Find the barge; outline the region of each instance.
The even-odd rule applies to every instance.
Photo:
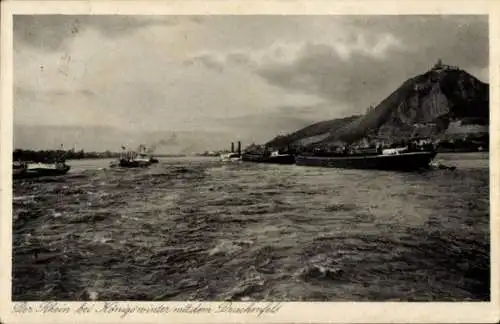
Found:
[[[416,151],[410,151],[405,148],[398,149],[386,150],[378,153],[359,155],[317,156],[299,155],[295,157],[296,165],[307,166],[328,167],[350,169],[371,169],[384,170],[407,171],[412,171],[422,169],[429,168],[431,162],[437,154],[436,150]]]

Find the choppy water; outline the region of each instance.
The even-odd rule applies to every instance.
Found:
[[[167,159],[148,169],[126,170],[102,169],[109,161],[75,161],[68,176],[14,182],[13,267],[13,300],[20,300],[230,300],[336,301],[341,300],[489,300],[489,179],[488,156],[484,154],[444,154],[437,157],[459,168],[455,171],[437,170],[421,173],[405,173],[255,164],[226,164],[203,158]]]

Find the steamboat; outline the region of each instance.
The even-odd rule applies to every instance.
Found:
[[[122,152],[118,160],[118,161],[111,162],[111,167],[134,168],[147,167],[155,163],[159,163],[158,159],[154,158],[154,157],[147,153],[146,147],[144,145],[140,145],[137,151],[126,151],[126,147],[122,146]]]
[[[235,153],[234,142],[231,143],[231,151],[228,153],[224,153],[220,155],[220,158],[222,162],[237,162],[242,160],[241,147],[241,143],[242,142],[238,141],[238,147],[236,152]]]

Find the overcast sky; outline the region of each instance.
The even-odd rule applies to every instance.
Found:
[[[483,81],[488,82],[488,21],[486,16],[14,16],[14,108],[15,138],[27,126],[68,126],[81,129],[89,126],[115,130],[116,144],[120,141],[120,128],[138,133],[157,132],[197,133],[206,140],[212,134],[220,143],[240,139],[245,142],[268,140],[276,134],[290,132],[314,122],[364,112],[369,105],[376,105],[408,78],[426,71],[440,58],[446,63],[459,66]],[[102,149],[89,131],[82,136],[80,146],[90,149]],[[44,134],[35,139],[23,137],[22,146],[43,146]]]

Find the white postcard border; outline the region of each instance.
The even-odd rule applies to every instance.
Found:
[[[0,125],[1,139],[0,145],[1,161],[0,169],[1,255],[0,281],[2,292],[0,299],[0,321],[4,323],[62,323],[70,322],[115,323],[119,321],[126,323],[140,322],[145,323],[167,322],[184,323],[327,323],[382,323],[395,322],[442,323],[461,322],[465,323],[496,322],[500,319],[500,284],[498,259],[500,250],[498,202],[499,196],[497,180],[499,176],[498,159],[500,140],[498,135],[500,98],[500,1],[379,1],[375,0],[357,1],[245,1],[221,0],[189,1],[2,1],[1,96],[2,100]],[[82,307],[83,303],[56,302],[58,308],[71,307],[71,313],[58,313],[35,311],[46,309],[48,303],[28,303],[34,312],[13,312],[14,306],[23,305],[11,302],[12,210],[12,176],[11,172],[12,132],[12,87],[13,83],[12,14],[270,14],[321,15],[336,14],[340,15],[421,14],[488,14],[490,23],[490,68],[489,72],[491,117],[490,130],[491,143],[490,156],[491,258],[491,302],[422,303],[394,302],[372,303],[338,302],[324,303],[320,302],[308,303],[291,302],[281,303],[277,313],[250,313],[236,314],[225,312],[215,312],[222,303],[201,303],[214,310],[210,313],[191,314],[171,312],[147,314],[115,312],[107,313],[103,312],[75,313],[77,309]],[[151,307],[160,304],[175,308],[189,302],[166,302],[156,303],[119,302],[120,307]],[[104,303],[86,303],[95,309],[102,309]],[[251,303],[233,303],[235,307],[242,307]],[[263,302],[258,305],[263,307],[268,304]]]

